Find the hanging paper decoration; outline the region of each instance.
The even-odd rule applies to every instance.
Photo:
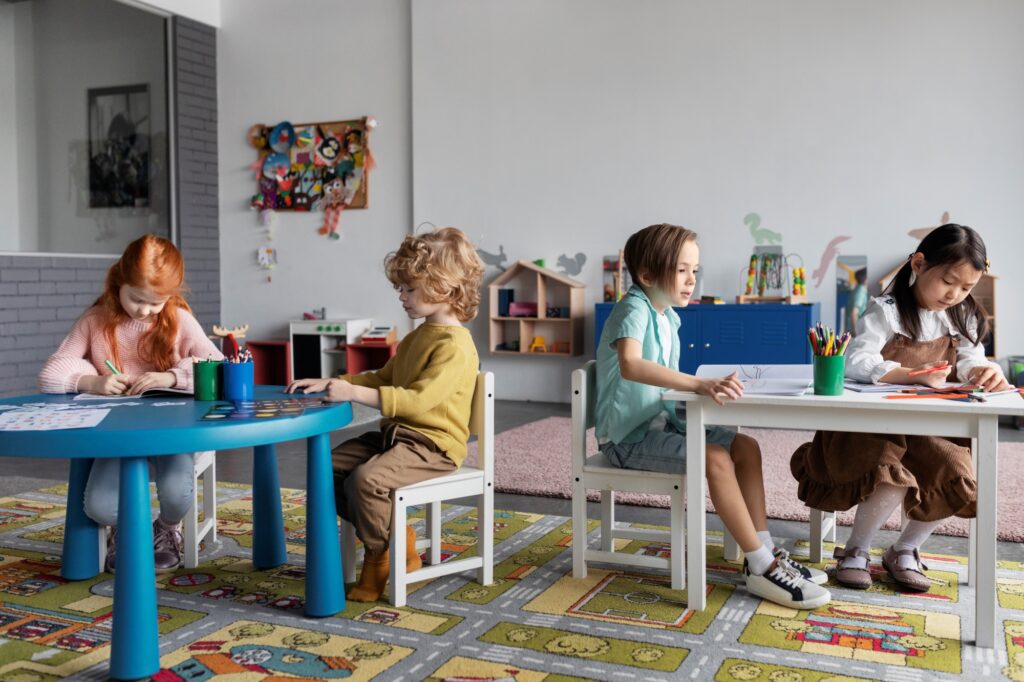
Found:
[[[267,271],[273,270],[278,263],[278,258],[277,251],[274,247],[268,246],[263,246],[258,249],[257,254],[257,259],[258,263],[262,269]],[[272,278],[268,271],[267,277],[267,282],[271,282]]]

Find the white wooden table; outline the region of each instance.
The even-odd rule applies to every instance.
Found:
[[[663,400],[686,403],[687,439],[687,570],[687,585],[706,585],[705,512],[705,457],[691,454],[705,451],[705,427],[715,425],[927,435],[976,439],[975,460],[978,481],[976,531],[971,534],[971,569],[976,574],[975,621],[975,643],[977,647],[994,648],[996,632],[996,539],[998,448],[998,419],[1000,415],[1024,416],[1024,399],[1014,394],[995,396],[984,402],[966,403],[937,399],[887,400],[883,395],[847,391],[841,396],[818,396],[810,393],[800,396],[749,395],[721,406],[704,397],[682,391],[668,391]],[[707,606],[704,590],[689,589],[689,607],[701,611]]]

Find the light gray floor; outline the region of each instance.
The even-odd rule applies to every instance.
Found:
[[[0,496],[21,492],[51,484],[55,480],[67,481],[68,460],[42,460],[0,457]],[[495,428],[498,433],[550,416],[570,416],[570,405],[561,403],[498,400],[495,409]],[[571,500],[565,499],[496,493],[495,508],[565,516],[571,516]],[[281,487],[305,488],[305,442],[300,440],[280,444],[277,449]],[[219,451],[217,459],[218,480],[245,483],[252,483],[252,458],[250,449]],[[625,522],[668,524],[667,509],[620,505],[617,510],[617,518]],[[358,406],[353,426],[331,434],[332,446],[369,429],[376,415],[373,411]],[[967,543],[965,538],[937,535],[928,540],[927,550],[931,552],[967,555]],[[773,519],[768,522],[773,535],[782,538],[807,538],[808,523]],[[998,553],[1000,559],[1024,561],[1024,543],[999,542]],[[1005,425],[1000,428],[999,437],[1001,441],[1024,441],[1024,432]],[[880,531],[875,545],[885,547],[897,537],[896,531]],[[717,515],[708,514],[708,529],[722,530],[722,524]],[[850,531],[849,527],[839,527],[838,540],[843,544]],[[599,504],[590,502],[590,515],[595,518],[599,515]]]

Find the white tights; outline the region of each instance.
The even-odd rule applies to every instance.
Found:
[[[851,534],[847,542],[847,547],[857,547],[869,551],[874,534],[900,505],[905,497],[906,489],[886,484],[878,486],[868,499],[859,504]],[[918,549],[942,521],[925,521],[909,520],[904,525],[901,535],[893,547],[897,550]],[[866,568],[867,561],[859,557],[851,557],[841,561],[842,568]],[[913,565],[913,559],[909,557],[901,557],[900,564],[908,563]]]

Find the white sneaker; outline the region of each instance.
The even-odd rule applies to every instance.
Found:
[[[822,585],[828,582],[828,577],[826,573],[818,569],[805,566],[792,558],[788,551],[779,547],[775,547],[773,554],[779,561],[797,570],[803,578],[817,585]]]
[[[814,609],[830,602],[831,595],[828,590],[802,577],[799,571],[780,560],[776,560],[766,573],[760,576],[750,573],[748,563],[744,561],[743,572],[749,593],[783,606],[800,609]]]

